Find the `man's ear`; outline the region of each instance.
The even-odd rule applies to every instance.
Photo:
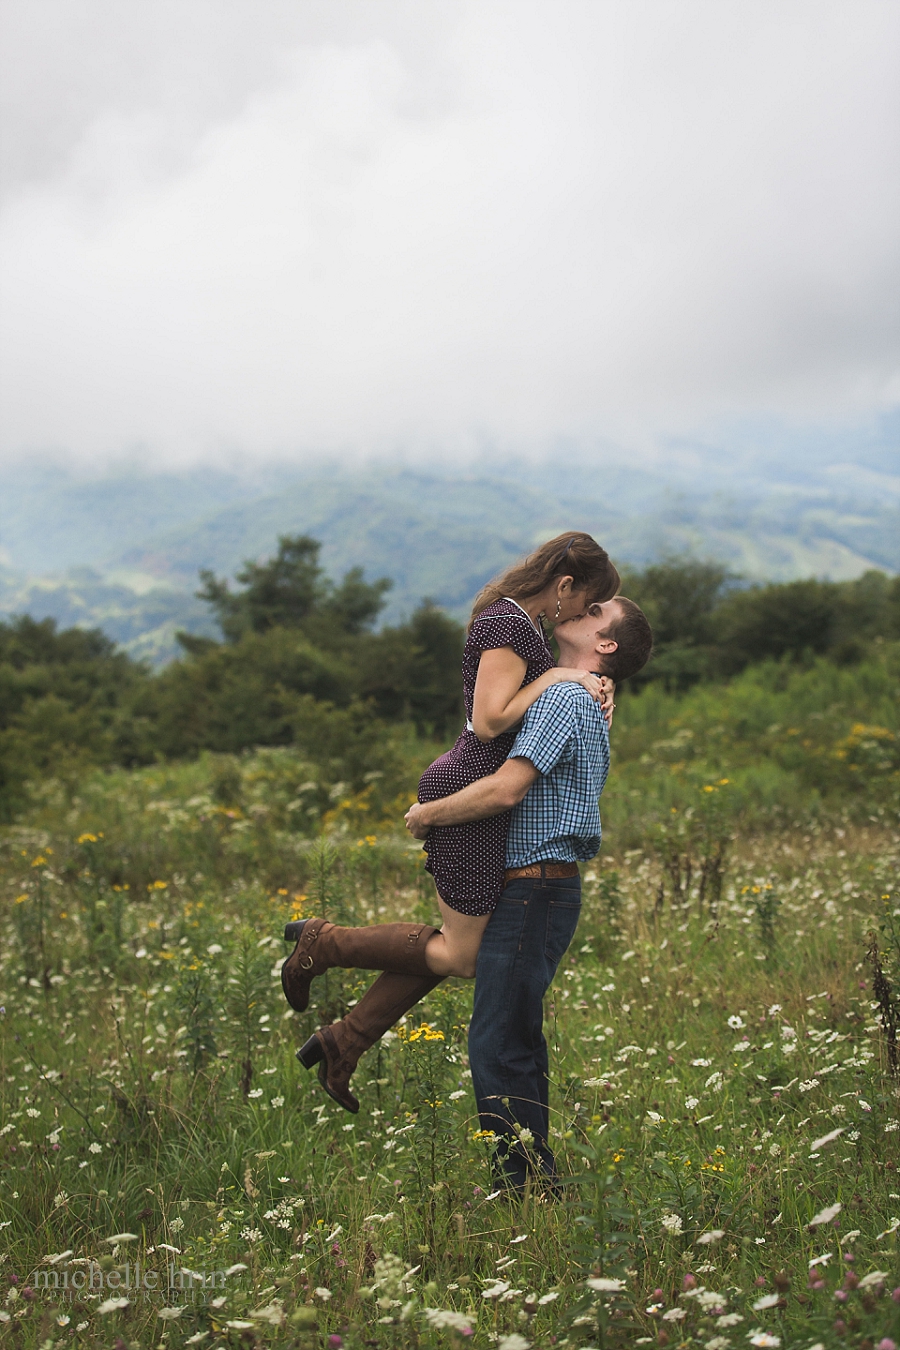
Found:
[[[607,655],[615,652],[618,648],[618,642],[610,638],[600,638],[594,650],[599,654]]]

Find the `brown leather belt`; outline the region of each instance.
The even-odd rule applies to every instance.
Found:
[[[578,875],[578,867],[576,863],[541,862],[523,867],[507,869],[505,873],[506,882],[520,878],[533,877],[560,878]]]

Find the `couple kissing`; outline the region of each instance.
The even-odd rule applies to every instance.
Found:
[[[382,973],[343,1019],[318,1029],[296,1054],[306,1069],[316,1066],[324,1091],[349,1112],[360,1110],[349,1083],[361,1055],[422,998],[450,975],[476,981],[468,1039],[469,1066],[482,1130],[494,1133],[496,1182],[511,1192],[522,1192],[530,1181],[553,1191],[558,1172],[549,1141],[549,1063],[542,1027],[544,996],[574,935],[580,914],[581,882],[578,865],[596,856],[602,842],[599,803],[609,768],[609,739],[616,685],[639,671],[650,657],[653,636],[645,616],[634,602],[618,594],[620,578],[606,551],[587,533],[571,532],[550,540],[483,588],[472,607],[462,665],[466,724],[454,746],[426,770],[405,823],[412,836],[423,841],[441,915],[441,928],[407,922],[344,928],[317,917],[287,924],[284,937],[295,945],[280,974],[286,999],[297,1012],[308,1008],[312,980],[332,967],[371,969]],[[556,663],[545,630],[550,627],[560,654]]]

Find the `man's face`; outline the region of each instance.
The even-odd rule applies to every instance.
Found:
[[[593,670],[602,670],[604,657],[616,647],[616,642],[606,636],[609,626],[617,620],[623,611],[617,600],[593,603],[586,614],[557,625],[554,634],[560,645],[560,665],[574,664]]]
[[[622,609],[617,600],[613,599],[605,602],[592,604],[586,614],[559,624],[555,630],[555,636],[564,642],[577,646],[580,650],[589,646],[593,648],[604,638],[610,625],[621,616]]]

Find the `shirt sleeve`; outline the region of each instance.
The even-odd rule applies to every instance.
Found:
[[[474,621],[469,637],[470,644],[477,652],[509,646],[527,663],[547,655],[546,645],[524,615],[509,614],[481,615]]]
[[[576,726],[576,713],[575,702],[582,687],[573,684],[561,683],[547,689],[527,711],[521,728],[510,751],[509,758],[519,757],[526,758],[544,775],[559,764],[567,761],[572,756]]]

